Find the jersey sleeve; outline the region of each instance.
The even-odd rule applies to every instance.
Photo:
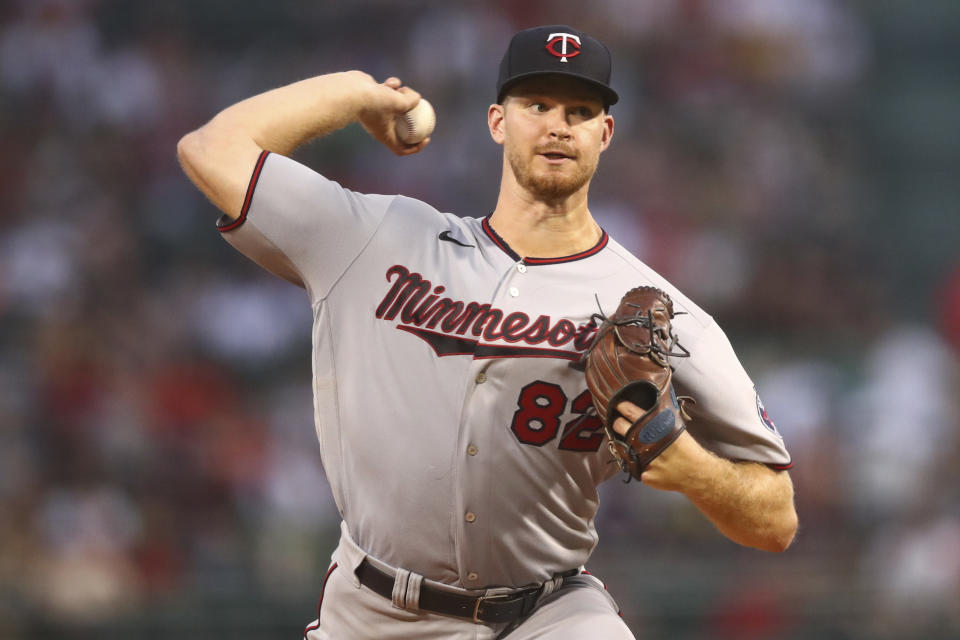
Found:
[[[753,383],[737,357],[727,337],[716,323],[711,320],[699,338],[690,348],[691,358],[675,359],[674,387],[679,395],[690,395],[697,403],[687,407],[692,418],[687,428],[701,445],[719,455],[732,460],[759,462],[779,470],[791,468],[792,462],[781,436],[763,407]]]
[[[265,151],[259,157],[249,183],[240,215],[232,220],[222,216],[217,228],[230,244],[268,271],[307,289],[313,299],[323,298],[363,249],[377,230],[395,196],[361,194],[346,189],[309,168],[287,157]]]

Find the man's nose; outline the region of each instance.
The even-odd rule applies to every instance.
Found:
[[[569,139],[571,136],[571,128],[565,114],[561,113],[556,113],[551,115],[551,119],[549,125],[549,133],[552,138],[563,139]]]

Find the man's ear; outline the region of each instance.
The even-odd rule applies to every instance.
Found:
[[[610,146],[614,131],[614,120],[612,116],[608,114],[604,114],[603,130],[601,140],[601,151],[605,150]]]
[[[496,143],[502,145],[504,142],[504,128],[505,106],[501,104],[491,104],[488,110],[488,125],[491,136]]]

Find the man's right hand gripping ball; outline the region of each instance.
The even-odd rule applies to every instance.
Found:
[[[690,353],[678,343],[671,324],[674,314],[672,301],[666,293],[654,287],[645,286],[632,289],[624,295],[615,313],[611,317],[597,316],[602,322],[596,336],[580,362],[586,372],[586,381],[599,417],[603,420],[609,449],[622,470],[639,480],[646,467],[682,433],[689,418],[683,405],[694,400],[687,397],[677,398],[672,385],[672,370],[668,357],[688,357]],[[623,415],[616,408],[623,401],[633,402],[645,413],[622,435],[614,429],[614,422]]]

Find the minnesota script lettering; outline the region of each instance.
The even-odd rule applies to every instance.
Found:
[[[442,285],[434,286],[431,281],[401,265],[394,265],[387,270],[386,279],[393,284],[376,309],[376,317],[388,321],[399,319],[398,329],[406,330],[431,343],[440,355],[461,355],[475,352],[468,346],[499,341],[510,343],[522,343],[532,346],[545,343],[554,349],[527,349],[499,350],[501,357],[559,357],[573,359],[588,347],[597,330],[593,321],[579,326],[564,317],[554,322],[550,316],[541,314],[534,319],[527,313],[518,311],[509,314],[489,304],[472,301],[464,302],[441,296],[446,288]],[[561,348],[572,343],[575,351]],[[451,351],[455,342],[457,348]]]

